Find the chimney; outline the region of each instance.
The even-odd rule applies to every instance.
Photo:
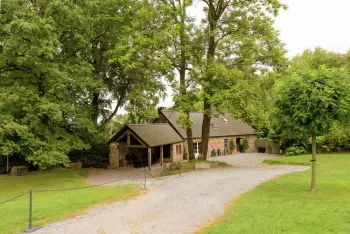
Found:
[[[166,110],[166,107],[158,107],[158,114],[161,114],[162,110]]]

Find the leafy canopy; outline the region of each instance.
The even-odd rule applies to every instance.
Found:
[[[275,107],[274,117],[277,122],[281,130],[290,134],[297,132],[308,135],[317,135],[326,133],[336,126],[341,125],[345,123],[349,123],[350,113],[350,80],[349,75],[346,71],[339,69],[331,69],[323,66],[318,69],[311,69],[299,71],[277,84],[275,91]]]

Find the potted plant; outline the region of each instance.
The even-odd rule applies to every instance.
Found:
[[[219,147],[217,150],[217,156],[221,156],[221,149]]]
[[[249,143],[248,138],[245,138],[243,141],[243,145],[244,153],[246,153],[246,151],[247,151],[249,147]]]
[[[216,157],[217,156],[216,151],[215,149],[212,149],[211,154],[212,157]]]
[[[233,138],[231,138],[229,144],[229,146],[231,154],[235,154],[236,152],[236,145]]]

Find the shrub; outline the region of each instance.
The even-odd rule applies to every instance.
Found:
[[[69,157],[72,163],[81,162],[83,166],[83,167],[94,168],[107,168],[109,165],[109,151],[107,145],[104,143],[96,143],[88,150],[77,151],[73,151],[69,153]]]
[[[286,150],[286,156],[295,156],[307,154],[310,152],[308,150],[302,147],[294,146],[291,147]]]
[[[188,159],[187,147],[185,144],[183,150],[183,155],[184,159],[188,160],[186,159]]]
[[[244,150],[247,150],[249,147],[249,143],[248,138],[246,138],[243,140],[243,144]]]
[[[211,155],[212,157],[216,157],[217,155],[216,150],[214,149],[211,150]]]
[[[235,149],[236,145],[233,138],[230,139],[229,147],[231,152]]]
[[[220,148],[218,148],[217,151],[217,156],[221,156],[222,153]]]

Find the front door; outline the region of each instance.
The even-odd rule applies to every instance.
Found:
[[[228,155],[229,153],[229,143],[228,139],[224,139],[224,155]]]

